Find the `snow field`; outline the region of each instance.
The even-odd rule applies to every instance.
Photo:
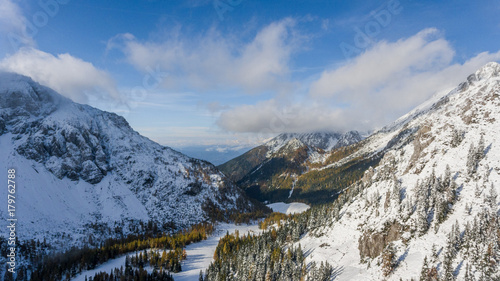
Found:
[[[295,202],[291,203],[277,202],[279,203],[274,203],[266,205],[271,208],[274,212],[278,212],[289,215],[287,214],[301,213],[309,209],[310,207],[309,205],[302,203]]]

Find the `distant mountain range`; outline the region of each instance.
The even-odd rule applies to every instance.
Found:
[[[190,157],[191,157],[207,161],[215,165],[219,165],[224,163],[230,160],[243,154],[253,148],[252,146],[243,146],[221,145],[202,145],[196,146],[191,146],[174,147],[175,149]]]

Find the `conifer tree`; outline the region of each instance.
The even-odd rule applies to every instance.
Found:
[[[384,276],[389,276],[392,272],[394,269],[396,265],[396,251],[394,246],[392,242],[391,241],[382,254],[382,269]]]
[[[466,168],[467,166],[468,175],[471,176],[476,170],[476,150],[473,144],[471,144],[468,151],[467,157]]]
[[[428,263],[427,256],[425,256],[424,259],[424,263],[423,263],[420,275],[420,281],[426,281],[429,269],[429,265]]]
[[[465,274],[464,279],[464,281],[475,281],[474,275],[471,273],[469,263],[467,263],[466,266]]]
[[[489,192],[489,194],[487,200],[491,210],[494,211],[497,209],[497,199],[498,195],[496,190],[492,182]]]

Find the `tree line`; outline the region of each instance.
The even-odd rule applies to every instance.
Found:
[[[74,247],[66,252],[52,255],[48,257],[44,257],[42,262],[35,267],[30,274],[24,274],[23,280],[61,280],[75,276],[76,274],[86,270],[90,270],[107,261],[128,253],[133,252],[143,251],[147,249],[163,249],[165,254],[165,259],[155,259],[153,261],[153,265],[158,265],[165,271],[180,271],[180,262],[185,256],[183,249],[186,245],[206,239],[214,231],[214,225],[207,223],[202,223],[193,226],[178,233],[171,235],[162,234],[160,237],[145,237],[141,235],[128,235],[127,237],[118,239],[114,238],[107,239],[100,247],[92,248],[87,247],[79,248]],[[146,261],[149,265],[152,261],[149,257]],[[144,258],[133,262],[144,262]],[[165,250],[173,250],[168,252]]]

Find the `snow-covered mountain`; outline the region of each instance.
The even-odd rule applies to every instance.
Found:
[[[334,151],[326,158],[321,159],[313,167],[318,172],[344,167],[358,160],[378,159],[373,166],[366,169],[363,176],[343,190],[335,202],[312,208],[308,211],[293,218],[274,225],[275,229],[255,241],[254,245],[268,244],[271,250],[267,251],[260,246],[234,253],[238,258],[230,267],[223,263],[213,263],[207,272],[208,280],[216,280],[218,275],[233,276],[232,280],[247,280],[248,276],[284,276],[290,280],[500,280],[500,207],[498,195],[500,187],[500,64],[492,62],[481,68],[455,89],[440,98],[427,102],[388,126],[355,145],[349,147],[339,153]],[[279,268],[274,261],[278,257],[289,266]],[[303,267],[310,271],[304,279]],[[232,260],[228,254],[220,260]],[[256,266],[248,268],[248,263],[253,261]],[[257,258],[254,252],[262,253]],[[277,251],[283,255],[273,255]]]
[[[312,148],[316,148],[328,151],[338,147],[347,146],[351,144],[359,142],[363,139],[358,131],[350,131],[343,134],[334,132],[325,132],[303,133],[283,133],[265,143],[264,146],[268,147],[267,157],[269,158],[287,144],[291,141],[295,139]]]
[[[500,69],[499,63],[489,63],[472,75],[455,89],[434,103],[429,103],[368,138],[362,150],[349,157],[386,151],[378,167],[367,170],[362,180],[351,186],[344,196],[345,205],[327,216],[315,229],[311,229],[298,241],[306,252],[311,252],[307,261],[327,261],[338,269],[335,280],[407,280],[411,279],[432,280],[438,276],[444,280],[470,280],[471,274],[478,278],[483,275],[484,280],[490,280],[499,273],[500,252],[499,207],[497,195],[500,191]]]
[[[16,169],[16,215],[18,219],[18,238],[23,239],[50,237],[65,233],[69,242],[86,236],[90,225],[103,231],[113,230],[115,225],[121,225],[127,233],[126,226],[138,221],[154,221],[161,226],[178,228],[207,220],[214,208],[227,212],[247,212],[256,208],[238,187],[233,184],[215,167],[210,163],[188,157],[167,147],[162,146],[140,135],[131,128],[125,119],[115,114],[72,102],[50,89],[40,85],[27,77],[10,73],[0,73],[0,153],[2,170]],[[7,198],[7,188],[2,188],[0,194],[1,198]],[[6,217],[6,208],[1,208],[0,217]]]
[[[343,134],[332,132],[298,133],[283,133],[261,145],[236,158],[229,161],[219,166],[222,171],[244,188],[254,190],[249,192],[252,196],[262,201],[281,201],[292,197],[295,184],[299,177],[310,170],[310,164],[317,162],[341,148],[357,143],[364,138],[356,131],[351,131]],[[300,195],[300,192],[295,192],[295,196]],[[318,194],[319,197],[324,194]]]

